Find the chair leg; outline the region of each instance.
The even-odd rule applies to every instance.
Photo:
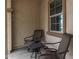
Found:
[[[35,59],[37,59],[37,56],[38,52],[35,52]]]
[[[33,58],[34,51],[33,53],[32,51],[31,58]]]

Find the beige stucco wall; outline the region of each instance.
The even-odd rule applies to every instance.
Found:
[[[9,54],[12,48],[12,38],[11,40],[12,36],[11,33],[12,35],[11,28],[11,20],[12,22],[11,16],[11,12],[8,12],[7,10],[7,23],[6,21],[7,25],[7,42],[8,52]],[[7,9],[11,8],[11,0],[7,0]]]
[[[12,48],[10,47],[12,47],[11,44],[12,43],[11,38],[11,13],[8,13],[7,11],[7,42],[8,46],[7,44],[8,48],[8,54],[10,52]]]
[[[7,0],[7,8],[11,8],[11,0]]]
[[[67,11],[66,18],[67,18],[66,25],[67,29],[66,27],[67,32],[73,34],[73,1],[71,0],[66,0],[66,11],[67,9],[66,13]]]
[[[48,0],[42,0],[41,2],[41,6],[40,19],[40,28],[44,29],[45,31],[46,32],[48,31]],[[69,33],[73,34],[73,21],[72,16],[73,18],[73,13],[72,10],[73,12],[72,8],[73,4],[72,6],[72,0],[66,0],[66,32]],[[56,42],[61,40],[62,39],[54,36],[51,36],[46,33],[46,41],[49,42]],[[73,59],[73,44],[72,40],[69,48],[69,51],[71,52],[67,53],[67,55],[66,59]],[[54,47],[53,45],[49,45],[49,47],[52,47],[58,48],[58,45],[54,45]]]
[[[14,11],[13,12],[12,25],[13,30],[12,28],[13,33],[12,31],[13,36],[12,34],[13,46],[13,48],[18,48],[24,46],[24,39],[27,35],[28,36],[32,35],[33,31],[34,30],[39,28],[39,24],[40,16],[39,18],[40,14],[39,15],[40,11],[39,13],[40,7],[39,3],[40,5],[40,0],[12,0],[12,7]]]

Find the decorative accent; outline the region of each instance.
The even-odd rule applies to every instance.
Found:
[[[7,8],[7,12],[13,12],[13,9],[11,8]]]

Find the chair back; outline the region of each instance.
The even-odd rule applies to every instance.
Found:
[[[44,36],[44,31],[42,30],[36,30],[34,31],[33,40],[35,41],[39,41],[43,40]]]
[[[61,42],[57,51],[58,53],[62,53],[64,54],[60,54],[58,55],[60,59],[65,59],[66,52],[68,51],[69,46],[72,36],[71,34],[64,33],[62,38]]]

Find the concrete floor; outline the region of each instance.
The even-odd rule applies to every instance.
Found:
[[[26,48],[22,48],[18,49],[8,55],[8,59],[33,59],[35,58],[31,58],[31,54],[33,53],[29,52],[28,52]]]

